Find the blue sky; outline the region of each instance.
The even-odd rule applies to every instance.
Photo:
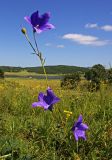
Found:
[[[36,56],[31,54],[32,50],[26,40],[24,36],[21,32],[21,26],[24,26],[27,30],[28,34],[32,41],[32,29],[30,25],[24,20],[24,16],[30,16],[34,11],[39,10],[40,14],[50,11],[51,13],[50,23],[52,23],[56,28],[52,30],[46,31],[38,35],[37,34],[37,39],[39,48],[43,55],[46,59],[46,65],[66,65],[83,66],[85,67],[100,63],[107,67],[112,64],[112,0],[21,0],[17,1],[13,0],[1,0],[0,3],[0,65],[21,66],[21,67],[28,66],[39,66],[40,63]]]

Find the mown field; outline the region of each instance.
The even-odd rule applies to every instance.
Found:
[[[88,92],[83,86],[79,87],[75,90],[63,89],[60,86],[60,80],[50,80],[49,85],[55,93],[61,100],[59,103],[55,104],[53,112],[49,111],[50,110],[44,111],[41,107],[36,108],[32,108],[31,103],[37,101],[38,92],[46,92],[46,84],[45,80],[38,80],[28,79],[24,80],[16,79],[7,79],[3,80],[0,80],[0,126],[1,130],[0,143],[0,152],[1,156],[0,159],[13,160],[112,160],[112,86],[107,86],[102,84],[101,90],[96,92]],[[78,142],[78,152],[77,150],[77,146],[71,129],[74,123],[77,119],[80,114],[84,115],[83,116],[83,120],[89,127],[86,133],[88,139],[85,141],[81,139]],[[67,118],[67,114],[63,111],[66,110],[72,112],[72,115]]]

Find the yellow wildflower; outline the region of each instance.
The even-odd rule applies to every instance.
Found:
[[[72,112],[64,110],[64,112],[66,115],[66,120],[68,120],[68,119],[72,114]]]

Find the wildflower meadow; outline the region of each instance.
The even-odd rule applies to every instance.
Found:
[[[0,160],[111,160],[112,158],[112,86],[107,84],[106,86],[102,84],[99,90],[90,92],[83,87],[82,88],[79,82],[77,89],[61,88],[61,80],[49,80],[45,69],[45,65],[46,61],[43,53],[39,49],[38,44],[36,40],[42,32],[50,30],[55,28],[54,24],[49,23],[51,14],[48,12],[41,15],[40,15],[38,10],[29,16],[24,17],[25,21],[31,26],[31,30],[33,34],[34,42],[34,46],[31,42],[27,32],[27,30],[24,26],[21,30],[26,39],[31,47],[33,51],[35,56],[37,56],[43,69],[43,72],[45,76],[45,80],[29,79],[0,79],[0,109],[1,119],[0,156]]]

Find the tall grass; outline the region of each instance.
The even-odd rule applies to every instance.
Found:
[[[44,80],[39,81],[35,80],[14,80],[8,80],[0,81],[0,110],[1,124],[0,149],[1,159],[11,160],[9,159],[18,160],[111,160],[112,156],[112,86],[106,87],[102,86],[100,91],[91,93],[86,91],[82,88],[82,89],[74,90],[60,89],[60,81],[49,81],[49,84],[57,96],[61,98],[61,101],[54,106],[53,112],[45,111],[41,108],[32,108],[31,106],[32,102],[37,101],[37,97],[39,92],[45,92],[46,89]],[[77,120],[79,114],[83,114],[84,121],[89,127],[89,129],[86,134],[87,134],[87,141],[79,140],[78,153],[75,139],[71,130],[75,120]],[[67,120],[64,110],[72,111],[72,114]]]

